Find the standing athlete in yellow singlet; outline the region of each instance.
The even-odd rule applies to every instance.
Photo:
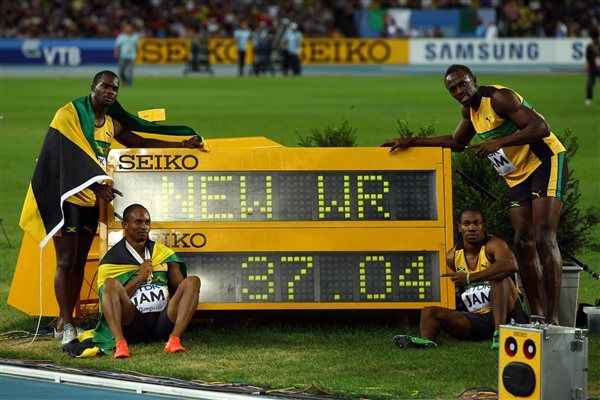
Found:
[[[390,151],[412,147],[446,147],[458,152],[464,151],[476,134],[485,141],[477,145],[468,147],[475,150],[479,157],[488,157],[499,174],[503,176],[510,188],[511,207],[510,212],[512,225],[515,231],[514,243],[516,247],[520,273],[532,314],[545,315],[549,323],[557,324],[562,272],[561,257],[556,238],[568,173],[564,147],[552,132],[543,117],[521,96],[511,89],[497,85],[487,86],[478,86],[476,78],[467,66],[453,64],[445,73],[445,85],[449,92],[461,105],[462,119],[453,135],[449,135],[432,138],[398,138],[387,141],[383,146],[390,147]],[[548,303],[543,308],[539,286],[542,281]]]

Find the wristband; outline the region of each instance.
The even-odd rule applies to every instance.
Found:
[[[467,285],[470,285],[470,273],[469,271],[466,275],[466,281]]]

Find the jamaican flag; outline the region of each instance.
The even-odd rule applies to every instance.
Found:
[[[140,264],[126,248],[125,238],[123,238],[109,250],[100,262],[98,270],[98,283],[100,304],[102,303],[104,283],[107,278],[114,278],[120,281],[124,287],[131,279],[133,279],[139,270]],[[186,276],[186,267],[184,262],[182,262],[175,252],[162,244],[147,240],[146,245],[152,256],[153,270],[153,285],[168,286],[168,278],[167,274],[168,268],[167,262],[175,262],[179,263],[183,275]],[[114,338],[103,315],[101,317],[94,331],[93,344],[106,354],[113,354],[112,348],[115,344]],[[169,288],[171,298],[174,293],[174,288]]]
[[[105,155],[94,139],[94,122],[95,118],[91,103],[91,96],[86,96],[72,101],[57,111],[45,137],[23,207],[20,222],[21,229],[29,233],[42,248],[62,226],[64,222],[62,206],[66,199],[95,183],[99,183],[110,179],[97,157]],[[106,113],[121,123],[127,131],[172,135],[197,135],[202,142],[199,133],[190,127],[162,125],[147,121],[125,111],[116,100]]]

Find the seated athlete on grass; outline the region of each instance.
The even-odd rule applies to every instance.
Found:
[[[98,282],[103,315],[95,330],[93,343],[104,353],[114,353],[114,358],[126,358],[130,356],[128,343],[146,342],[154,340],[165,340],[164,352],[174,352],[187,351],[180,343],[180,339],[196,310],[199,298],[200,280],[197,276],[185,277],[185,265],[172,250],[149,239],[149,234],[151,221],[148,211],[140,204],[132,204],[124,210],[122,223],[125,237],[111,248],[100,262],[98,273]]]
[[[440,307],[426,307],[422,310],[420,324],[420,338],[406,335],[399,335],[394,338],[395,344],[402,348],[434,348],[438,345],[433,341],[442,330],[458,339],[484,340],[492,338],[492,349],[499,348],[499,325],[504,324],[511,318],[520,323],[526,323],[528,319],[517,289],[511,277],[517,272],[517,263],[514,255],[503,240],[486,234],[483,214],[477,210],[464,210],[458,228],[462,236],[462,243],[455,246],[446,254],[446,263],[452,271],[441,276],[450,278],[461,290],[457,304],[462,303],[467,311],[461,311]]]

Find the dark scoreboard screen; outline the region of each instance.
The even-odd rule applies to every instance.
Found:
[[[186,263],[189,274],[200,276],[202,280],[200,302],[205,303],[290,302],[391,302],[440,301],[438,252],[275,252],[253,252],[224,254],[218,253],[183,253],[182,258]]]
[[[146,205],[154,221],[358,221],[381,220],[437,220],[436,171],[309,171],[229,172],[225,173],[195,172],[165,173],[150,172],[117,172],[114,176],[120,187],[135,186],[137,198],[151,199]],[[116,199],[116,211],[120,213],[133,199]]]

